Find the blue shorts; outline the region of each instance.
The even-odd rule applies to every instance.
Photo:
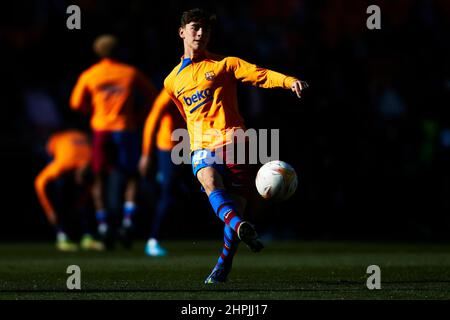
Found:
[[[192,152],[191,157],[192,168],[194,176],[197,176],[198,171],[206,167],[212,167],[217,170],[222,177],[224,181],[225,186],[232,192],[247,198],[255,188],[253,182],[256,174],[254,166],[247,164],[228,164],[223,157],[218,155],[213,151],[206,149],[200,149]],[[202,186],[202,191],[204,191]]]
[[[219,171],[219,173],[224,174],[225,172],[225,165],[217,163],[216,158],[215,152],[207,149],[199,149],[201,150],[196,150],[192,152],[191,156],[191,160],[192,168],[194,176],[197,176],[198,171],[206,167],[212,167]]]
[[[140,155],[140,150],[139,135],[133,131],[93,131],[93,155],[92,164],[93,172],[97,174],[105,170],[108,171],[117,168],[122,171],[131,174],[137,172],[137,168]]]

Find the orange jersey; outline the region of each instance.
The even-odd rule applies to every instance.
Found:
[[[158,92],[145,75],[135,68],[131,66],[114,61],[110,59],[104,59],[81,74],[73,90],[70,100],[71,108],[75,110],[92,110],[91,125],[92,129],[99,131],[116,131],[131,130],[136,128],[139,116],[135,110],[134,101],[134,90],[137,89],[143,94],[146,99],[146,104],[149,105]]]
[[[47,152],[53,157],[53,161],[44,168],[35,179],[35,188],[40,202],[47,216],[54,214],[54,209],[50,202],[46,193],[46,188],[48,183],[59,178],[64,173],[68,171],[86,167],[91,160],[92,155],[91,146],[88,137],[83,133],[75,130],[71,130],[55,134],[51,136],[47,145]]]
[[[245,129],[244,122],[238,110],[237,97],[237,82],[247,83],[261,88],[280,88],[289,89],[297,79],[277,72],[262,68],[235,57],[223,57],[207,53],[203,59],[196,61],[189,59],[183,59],[173,70],[165,80],[164,85],[171,97],[186,120],[190,138],[191,151],[205,148],[214,149],[229,143],[236,129]]]
[[[165,151],[171,150],[175,144],[175,142],[171,140],[172,131],[183,126],[182,120],[177,110],[173,104],[170,96],[164,88],[155,100],[146,121],[143,134],[142,154],[145,155],[150,156],[153,145],[154,138],[156,130],[159,127],[156,137],[156,145],[158,149]]]
[[[161,119],[159,128],[156,139],[156,145],[159,150],[168,151],[172,149],[175,144],[171,139],[171,135],[174,129],[174,125],[172,117],[169,113],[165,113]]]

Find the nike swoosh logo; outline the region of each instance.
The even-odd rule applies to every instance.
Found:
[[[181,89],[177,91],[176,95],[179,96],[185,88],[184,86],[182,89],[181,87]]]

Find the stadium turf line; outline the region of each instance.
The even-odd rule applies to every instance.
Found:
[[[229,282],[214,286],[203,285],[203,281],[213,267],[221,248],[221,241],[167,241],[163,243],[169,251],[169,256],[161,258],[146,257],[143,252],[144,242],[136,243],[131,251],[120,249],[101,253],[89,252],[63,253],[55,251],[53,244],[5,243],[0,244],[0,299],[188,299],[192,300],[255,299],[285,300],[304,299],[450,299],[450,244],[417,244],[301,242],[266,242],[266,249],[256,255],[243,246],[238,250]],[[78,265],[81,269],[81,291],[69,291],[66,286],[67,276],[66,270],[69,265]],[[381,290],[369,290],[366,285],[367,276],[366,270],[369,265],[378,265],[381,269]]]

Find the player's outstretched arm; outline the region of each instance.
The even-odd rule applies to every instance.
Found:
[[[302,90],[308,87],[307,83],[298,79],[295,77],[290,76],[271,70],[263,68],[236,57],[229,57],[227,60],[227,66],[235,75],[236,79],[244,83],[248,83],[254,86],[265,88],[278,88],[291,89],[300,99]]]

